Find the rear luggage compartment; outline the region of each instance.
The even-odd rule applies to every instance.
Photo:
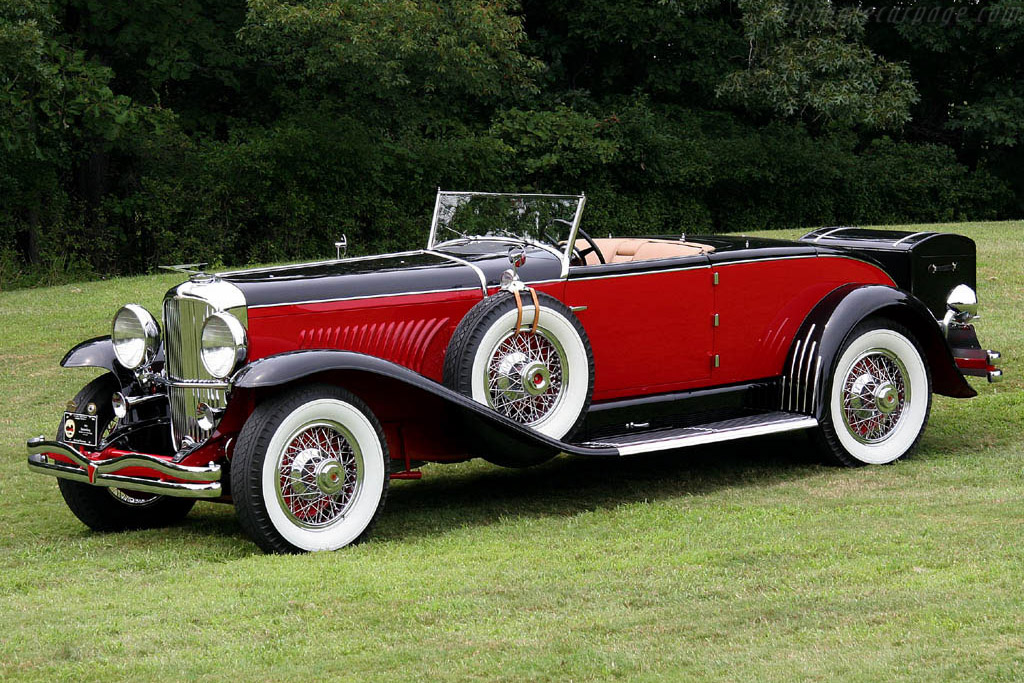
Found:
[[[849,227],[820,228],[801,237],[800,241],[840,252],[850,252],[859,257],[875,262],[889,274],[900,288],[910,292],[924,303],[938,320],[946,314],[946,301],[949,294],[957,285],[964,284],[976,291],[976,248],[973,240],[960,235],[943,233],[888,231]]]

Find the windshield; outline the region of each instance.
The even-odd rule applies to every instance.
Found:
[[[439,191],[437,198],[428,248],[447,242],[498,238],[544,245],[566,256],[570,238],[574,235],[582,210],[585,199],[582,195],[507,194]]]

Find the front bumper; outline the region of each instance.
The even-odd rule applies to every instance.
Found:
[[[211,462],[205,466],[190,466],[178,464],[164,457],[109,448],[99,453],[82,452],[75,447],[56,441],[49,441],[41,436],[27,441],[29,469],[35,472],[99,486],[188,498],[219,498],[222,494],[220,466]]]

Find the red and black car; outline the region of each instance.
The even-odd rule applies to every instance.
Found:
[[[28,442],[30,468],[56,477],[69,508],[97,531],[152,527],[179,520],[198,499],[234,503],[243,529],[266,551],[287,552],[342,548],[366,537],[383,507],[389,478],[419,478],[421,465],[480,457],[512,468],[531,465],[561,454],[615,457],[795,430],[809,430],[825,454],[845,465],[892,463],[914,449],[928,419],[932,392],[964,399],[975,395],[964,374],[999,379],[998,354],[980,347],[971,322],[977,313],[974,242],[960,235],[833,228],[816,230],[795,241],[716,236],[612,237],[613,226],[581,225],[584,196],[439,192],[425,250],[214,274],[196,272],[164,297],[163,327],[142,306],[126,305],[114,317],[111,334],[75,346],[62,361],[63,367],[102,367],[109,371],[83,388],[69,405],[54,441],[41,436]]]

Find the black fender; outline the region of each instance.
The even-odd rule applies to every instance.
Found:
[[[117,377],[122,386],[126,386],[134,380],[132,372],[124,367],[117,361],[110,336],[102,336],[83,341],[67,352],[60,362],[61,367],[94,367],[107,369]]]
[[[116,360],[110,336],[101,336],[81,342],[67,352],[60,362],[61,367],[96,367],[105,368],[116,373],[124,370]]]
[[[910,293],[889,286],[848,284],[839,287],[827,294],[807,315],[797,332],[783,368],[781,406],[783,410],[806,413],[822,419],[826,405],[827,378],[831,376],[841,348],[854,328],[863,320],[872,315],[885,315],[908,327],[923,350],[931,372],[934,393],[959,398],[968,398],[978,395],[960,372],[940,327],[929,309]]]
[[[460,414],[478,417],[494,428],[498,435],[509,440],[508,446],[590,456],[618,456],[618,449],[582,447],[556,440],[510,419],[483,405],[405,367],[376,357],[351,351],[329,350],[306,350],[287,352],[259,359],[238,370],[231,378],[231,388],[250,390],[286,385],[327,372],[354,371],[391,379],[439,398]]]

